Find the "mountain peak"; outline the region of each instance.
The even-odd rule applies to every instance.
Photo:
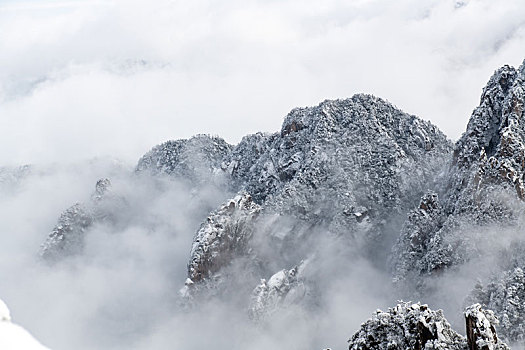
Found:
[[[149,171],[153,174],[165,174],[188,179],[197,183],[206,182],[212,174],[220,171],[222,160],[227,153],[231,151],[231,146],[219,137],[200,134],[187,139],[173,140],[168,141],[156,146],[143,156],[139,161],[136,168],[137,172]]]
[[[479,106],[475,109],[470,119],[465,132],[457,142],[454,154],[454,162],[461,166],[469,167],[472,163],[478,159],[482,150],[489,157],[505,153],[504,149],[509,136],[520,140],[525,139],[525,126],[521,120],[524,103],[524,91],[523,76],[515,68],[505,65],[494,73],[483,90]]]

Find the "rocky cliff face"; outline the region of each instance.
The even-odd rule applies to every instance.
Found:
[[[440,170],[451,149],[449,141],[435,126],[402,112],[383,100],[367,95],[356,95],[350,99],[324,102],[315,107],[295,109],[285,118],[280,133],[269,135],[258,134],[245,137],[233,151],[225,163],[234,183],[250,193],[258,203],[264,203],[266,210],[293,218],[310,226],[321,225],[333,233],[344,234],[360,232],[379,239],[384,238],[385,225],[390,224],[412,206]],[[279,235],[297,236],[301,230],[295,227],[294,232],[279,232]]]
[[[312,234],[343,236],[363,242],[367,249],[379,251],[392,240],[391,233],[396,231],[404,212],[413,205],[443,167],[452,150],[450,142],[434,125],[402,112],[383,100],[367,95],[355,95],[352,99],[322,102],[319,106],[293,110],[285,119],[280,133],[251,135],[244,138],[222,161],[222,168],[229,178],[231,191],[244,191],[252,196],[254,201],[261,206],[256,229],[247,235],[246,242],[254,236],[258,247],[264,246],[266,251],[248,250],[236,251],[233,246],[213,251],[219,264],[213,264],[216,274],[233,258],[242,255],[258,262],[262,266],[289,266],[311,257],[317,248],[312,242]],[[260,285],[259,304],[251,309],[271,310],[278,299],[286,294],[281,288],[275,287]],[[201,230],[215,222],[230,221],[230,215],[224,207],[211,215]],[[201,280],[194,265],[195,255],[192,249],[189,276],[191,286]],[[202,244],[201,234],[196,235],[194,247]],[[262,277],[276,271],[262,267]],[[280,254],[280,258],[275,258],[276,252]]]
[[[465,338],[453,330],[443,315],[441,310],[433,311],[426,305],[405,303],[401,303],[385,312],[377,310],[375,315],[361,326],[361,328],[349,341],[349,350],[382,349],[467,349],[467,343]]]
[[[499,334],[504,338],[516,343],[525,344],[525,278],[523,270],[518,267],[500,274],[494,275],[486,285],[479,284],[475,286],[468,300],[478,302],[490,309],[495,311],[499,320]]]
[[[371,250],[382,249],[391,241],[406,211],[416,203],[419,197],[434,180],[435,174],[441,171],[452,150],[451,144],[435,126],[399,110],[384,100],[368,95],[358,95],[346,100],[326,101],[315,107],[295,109],[285,118],[280,133],[249,135],[233,148],[220,138],[199,135],[187,140],[170,141],[155,147],[140,159],[136,168],[136,174],[164,175],[188,182],[191,187],[214,186],[225,186],[230,193],[246,193],[259,208],[260,217],[256,235],[270,250],[282,253],[283,261],[274,262],[273,266],[292,266],[314,253],[308,239],[314,232],[352,237],[368,242]],[[214,244],[207,245],[204,230],[215,230],[225,222],[238,219],[231,216],[228,208],[221,208],[212,213],[195,237],[188,278],[196,284],[210,271],[216,273],[234,257],[248,254],[248,250],[235,246],[239,244],[246,245],[253,233],[240,233],[245,237],[237,242],[222,242],[218,250]],[[71,242],[70,252],[81,245],[81,237],[95,219],[97,203],[74,206],[63,215],[44,248],[44,255],[49,255],[53,246],[67,246],[66,242]],[[254,215],[248,215],[244,220],[243,229],[247,230],[253,224]],[[213,259],[200,260],[206,249],[210,249]],[[258,252],[262,264],[269,258]],[[271,266],[263,275],[274,272]]]
[[[85,233],[94,223],[108,218],[112,214],[106,210],[105,202],[112,200],[111,195],[107,195],[111,185],[110,180],[105,178],[97,181],[94,192],[89,202],[85,204],[77,203],[64,211],[59,218],[57,223],[41,247],[41,256],[45,259],[49,261],[59,260],[66,256],[77,254],[82,251]]]

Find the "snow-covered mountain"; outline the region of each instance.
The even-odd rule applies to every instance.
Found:
[[[525,64],[518,69],[506,66],[496,71],[483,91],[480,104],[473,112],[466,131],[455,145],[434,125],[402,111],[386,101],[369,95],[357,95],[345,100],[325,101],[314,107],[293,109],[285,118],[280,131],[272,134],[258,133],[244,137],[238,145],[230,145],[217,136],[198,135],[187,140],[169,141],[155,147],[141,158],[128,180],[140,191],[140,178],[148,178],[148,184],[161,194],[164,181],[175,181],[191,193],[192,206],[199,207],[200,225],[195,231],[192,245],[188,247],[187,280],[180,282],[179,302],[190,308],[209,298],[234,299],[253,322],[263,323],[273,315],[292,307],[320,311],[326,306],[325,281],[342,278],[355,257],[365,260],[384,273],[390,273],[398,298],[418,298],[423,302],[435,292],[438,278],[471,268],[468,290],[461,298],[466,310],[467,338],[454,331],[441,313],[421,304],[402,303],[387,312],[378,311],[350,340],[350,349],[432,348],[441,349],[507,349],[496,335],[496,330],[503,341],[525,345],[525,290],[523,273],[525,269],[523,229],[525,186]],[[67,256],[82,255],[84,238],[101,222],[107,228],[128,226],[146,205],[112,185],[113,179],[101,179],[97,183],[92,197],[72,206],[63,213],[42,247],[41,257],[52,264],[60,263]]]

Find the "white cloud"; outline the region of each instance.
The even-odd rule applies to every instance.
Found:
[[[348,97],[359,92],[368,92],[390,100],[403,110],[431,120],[452,138],[457,138],[463,130],[473,108],[477,105],[481,89],[494,70],[506,63],[519,65],[524,57],[525,33],[525,5],[519,0],[492,1],[472,0],[459,7],[455,1],[426,1],[406,0],[391,2],[382,0],[358,1],[221,1],[116,1],[42,1],[8,2],[0,7],[0,126],[5,151],[0,153],[1,165],[84,158],[105,154],[133,161],[155,144],[167,139],[188,137],[199,132],[217,134],[234,143],[247,133],[278,130],[283,117],[292,107],[316,104],[325,99]]]
[[[108,155],[134,163],[149,148],[167,139],[187,137],[200,132],[218,134],[234,144],[246,133],[278,130],[285,114],[295,106],[313,105],[327,98],[343,98],[365,91],[387,99],[406,111],[431,120],[454,139],[462,132],[472,109],[477,105],[482,87],[495,69],[506,63],[518,65],[524,57],[525,37],[525,4],[520,0],[471,0],[458,7],[456,1],[381,0],[271,1],[256,0],[60,1],[6,1],[0,7],[0,165],[32,163],[69,162]],[[346,339],[375,307],[389,305],[388,278],[364,262],[358,262],[342,282],[326,286],[329,300],[326,314],[297,321],[294,314],[282,317],[266,335],[246,324],[245,313],[232,315],[228,305],[203,305],[204,312],[181,316],[173,314],[174,294],[182,285],[192,235],[208,211],[199,202],[188,208],[190,194],[174,186],[160,192],[126,178],[131,169],[100,161],[75,166],[51,166],[32,174],[18,186],[0,183],[0,207],[5,219],[0,221],[0,292],[13,310],[13,317],[52,348],[98,348],[102,345],[125,348],[154,348],[204,346],[231,348],[232,338],[245,347],[266,348],[278,345],[300,346],[296,341],[327,347],[332,340],[343,348]],[[34,263],[38,248],[62,211],[77,200],[88,199],[95,181],[102,176],[124,177],[125,192],[144,212],[144,218],[137,218],[136,224],[116,232],[102,225],[90,232],[85,255],[56,269]],[[347,256],[325,259],[327,266],[351,266],[335,262]],[[195,331],[195,323],[210,332],[207,337]],[[208,198],[209,206],[215,207],[219,198]],[[151,328],[132,333],[145,324]]]

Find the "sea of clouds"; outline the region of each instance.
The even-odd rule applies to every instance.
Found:
[[[387,99],[406,111],[431,120],[453,139],[460,135],[487,79],[502,64],[520,65],[525,45],[525,5],[520,0],[423,1],[239,1],[117,0],[111,1],[0,1],[0,128],[2,144],[0,155],[0,297],[10,306],[12,318],[52,349],[74,349],[251,348],[345,348],[346,340],[375,309],[391,306],[398,297],[391,290],[389,273],[358,254],[359,247],[339,250],[337,242],[324,242],[313,276],[324,289],[321,310],[291,309],[276,315],[271,322],[261,325],[251,323],[233,295],[228,299],[210,300],[191,310],[181,309],[178,291],[184,282],[193,235],[210,210],[229,197],[227,192],[191,189],[170,179],[162,183],[133,175],[133,167],[142,154],[159,142],[204,133],[217,134],[234,144],[246,133],[278,130],[283,116],[293,107],[317,104],[324,99],[343,98],[364,91]],[[38,250],[62,211],[77,201],[88,201],[97,179],[110,176],[116,191],[129,203],[121,225],[95,225],[86,236],[85,253],[52,265],[41,262]],[[472,266],[466,266],[456,274],[442,277],[448,288],[424,301],[448,309],[461,321],[457,313],[468,286],[453,282],[471,276]],[[31,163],[27,170],[17,168]]]

